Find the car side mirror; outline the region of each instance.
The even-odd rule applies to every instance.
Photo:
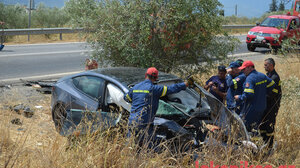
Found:
[[[256,26],[259,26],[260,24],[260,22],[256,22]]]

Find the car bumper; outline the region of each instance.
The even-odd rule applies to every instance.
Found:
[[[269,48],[270,46],[275,47],[279,47],[280,45],[280,41],[277,39],[272,38],[274,37],[265,37],[252,35],[248,35],[246,38],[246,43],[251,44],[257,47],[264,47]]]

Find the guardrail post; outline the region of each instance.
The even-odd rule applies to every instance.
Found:
[[[62,40],[62,33],[60,33],[60,40]]]
[[[4,31],[0,38],[0,44],[3,45],[4,41],[5,36],[4,38]]]

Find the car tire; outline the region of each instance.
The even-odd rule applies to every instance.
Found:
[[[53,119],[57,132],[61,132],[62,127],[67,115],[65,108],[62,104],[57,104],[53,110]]]
[[[248,42],[247,47],[248,51],[254,52],[256,48],[257,47],[253,45],[249,43]]]

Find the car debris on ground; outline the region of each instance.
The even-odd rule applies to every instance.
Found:
[[[18,118],[14,118],[16,119],[11,120],[11,123],[17,125],[22,125],[22,123],[20,119]]]
[[[11,106],[9,107],[11,111],[15,111],[16,113],[20,115],[23,114],[25,117],[30,118],[34,115],[34,111],[33,110],[32,111],[30,107],[22,104],[17,104],[19,105]]]
[[[42,80],[32,81],[28,81],[21,79],[19,80],[26,86],[31,86],[37,90],[38,91],[45,94],[51,94],[53,84],[57,81],[50,80],[52,81]]]

